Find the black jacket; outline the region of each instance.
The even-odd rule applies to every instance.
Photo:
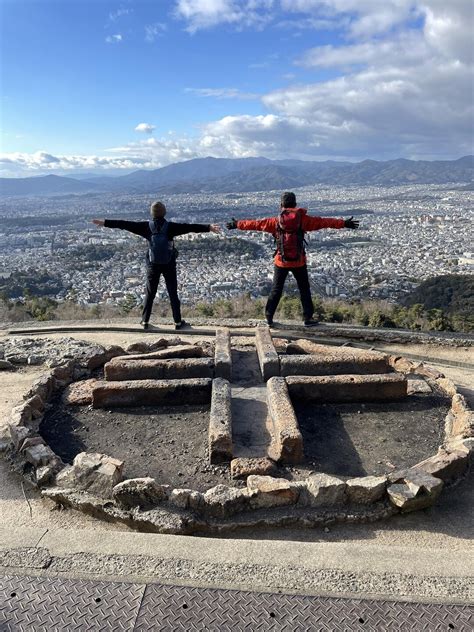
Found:
[[[104,224],[105,227],[125,230],[143,237],[149,241],[152,235],[148,221],[106,220]],[[210,224],[204,224],[174,223],[170,221],[168,227],[168,236],[170,240],[177,236],[193,232],[197,233],[210,231]],[[165,220],[161,218],[154,221],[160,226]],[[147,249],[146,257],[147,265],[150,265],[149,252]],[[175,256],[170,263],[174,266],[177,252],[175,250]]]
[[[151,240],[151,231],[149,225],[149,221],[140,221],[112,220],[106,219],[104,225],[105,227],[122,229],[138,235],[148,240]],[[199,224],[177,223],[169,221],[168,232],[169,239],[185,234],[195,232],[193,233],[210,232],[210,224]],[[163,219],[156,220],[159,227],[163,222]]]

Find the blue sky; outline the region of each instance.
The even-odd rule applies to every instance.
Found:
[[[2,175],[31,175],[50,172],[109,171],[154,168],[176,161],[207,155],[235,157],[262,155],[272,158],[290,157],[312,159],[455,158],[472,151],[472,3],[468,0],[313,0],[126,0],[117,3],[104,0],[0,0],[2,27]]]

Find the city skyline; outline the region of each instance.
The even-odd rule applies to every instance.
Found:
[[[2,0],[2,144],[4,152],[0,175],[9,177],[86,171],[111,173],[154,168],[201,156],[358,160],[373,158],[451,159],[472,153],[472,129],[473,9],[470,0],[388,0],[384,2],[345,0],[203,0],[96,2],[72,0],[64,4],[48,0]]]

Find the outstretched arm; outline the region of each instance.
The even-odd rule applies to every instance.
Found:
[[[142,237],[148,238],[150,233],[148,222],[138,221],[116,220],[108,220],[110,219],[103,220],[95,219],[91,222],[98,226],[110,228],[116,228],[129,231]]]
[[[227,229],[251,230],[268,232],[274,235],[276,228],[276,218],[266,218],[259,220],[238,220],[238,221],[234,219],[226,224]]]
[[[337,229],[344,228],[357,229],[359,226],[359,221],[353,219],[353,216],[347,220],[332,218],[327,218],[311,216],[305,216],[303,220],[303,231],[312,231],[327,228],[333,228]]]
[[[199,224],[177,223],[169,223],[169,233],[171,238],[189,233],[195,233],[208,232],[219,233],[221,229],[217,224]]]

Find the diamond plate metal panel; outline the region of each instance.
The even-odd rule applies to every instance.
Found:
[[[0,579],[0,632],[61,632],[65,631],[92,632],[133,632],[145,586],[136,584],[74,580],[58,578],[6,576]]]
[[[134,631],[143,632],[151,630],[190,632],[196,630],[209,632],[268,631],[302,632],[319,631],[388,631],[425,630],[430,632],[455,630],[459,632],[470,632],[474,629],[473,610],[467,606],[427,604],[303,596],[247,592],[231,590],[200,589],[188,587],[172,587],[153,584],[147,587]]]

